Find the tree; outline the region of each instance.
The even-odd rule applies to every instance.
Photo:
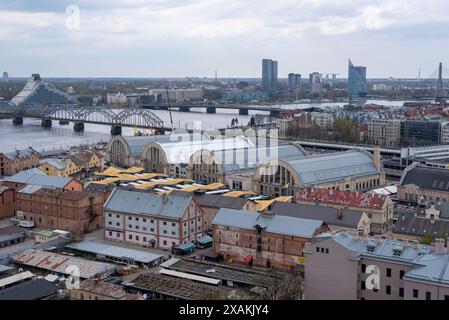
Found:
[[[294,269],[289,272],[283,273],[283,277],[273,277],[273,283],[271,287],[263,294],[263,299],[270,300],[303,300],[303,275],[298,269]]]

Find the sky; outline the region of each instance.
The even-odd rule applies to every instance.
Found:
[[[417,77],[419,68],[423,78],[430,76],[441,62],[449,64],[449,1],[444,0],[115,0],[0,0],[0,71],[8,71],[10,76],[28,76],[32,73],[40,73],[42,77],[179,77],[196,76],[213,78],[216,69],[220,78],[261,77],[261,58],[271,58],[279,61],[279,78],[285,78],[289,72],[301,73],[305,78],[310,72],[339,73],[338,77],[346,77],[348,58],[356,65],[366,66],[368,77]]]

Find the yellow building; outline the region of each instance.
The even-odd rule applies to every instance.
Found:
[[[45,173],[49,175],[55,176],[59,176],[68,177],[79,172],[83,171],[91,170],[95,168],[101,168],[104,164],[104,160],[102,155],[96,152],[85,152],[73,155],[66,159],[48,159],[41,165],[40,169]]]

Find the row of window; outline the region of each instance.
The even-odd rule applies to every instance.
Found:
[[[431,300],[432,298],[432,292],[428,291],[426,291],[425,294],[425,300]],[[391,295],[392,289],[390,285],[386,285],[385,290],[386,295]],[[419,290],[417,289],[413,289],[412,296],[414,298],[419,298]],[[400,287],[402,288],[399,288],[399,297],[404,297],[404,288]],[[365,281],[362,281],[361,284],[361,289],[364,290],[366,289],[366,285]],[[444,300],[449,300],[449,295],[445,295],[444,298]],[[378,289],[373,289],[373,292],[378,292]]]
[[[391,278],[392,276],[392,269],[390,268],[386,268],[386,276],[387,278]],[[405,271],[404,270],[400,270],[399,275],[399,279],[403,279],[404,275],[405,275]],[[366,273],[366,264],[362,264],[361,267],[361,271],[362,273]]]

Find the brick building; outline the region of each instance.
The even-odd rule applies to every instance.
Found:
[[[15,210],[15,198],[14,189],[9,187],[1,186],[0,187],[0,219],[14,216]]]
[[[272,268],[289,269],[303,264],[304,260],[303,249],[306,243],[311,241],[313,237],[321,233],[329,230],[328,226],[322,221],[305,219],[276,215],[262,214],[255,212],[227,209],[220,209],[212,221],[214,245],[214,251],[223,255],[226,260],[232,259],[234,261],[241,263],[253,264],[257,266]]]
[[[98,194],[81,191],[70,191],[58,189],[48,189],[41,186],[29,185],[16,191],[16,211],[21,213],[24,220],[33,221],[36,227],[42,228],[57,229],[64,230],[78,234],[86,233],[103,227],[103,197]]]
[[[392,228],[393,214],[394,204],[390,197],[385,195],[380,195],[369,193],[353,191],[343,191],[321,188],[303,188],[296,194],[296,202],[303,204],[316,205],[341,209],[360,210],[365,211],[370,220],[370,230],[374,233],[384,233]]]
[[[12,152],[0,153],[0,177],[5,176],[11,176],[21,171],[30,169],[38,167],[39,161],[39,153],[30,147],[22,150],[16,150]]]
[[[116,188],[111,194],[104,206],[105,216],[105,236],[107,239],[149,247],[158,248],[169,250],[182,244],[187,244],[195,241],[203,236],[204,227],[203,216],[203,211],[192,196],[172,195],[159,195],[141,191],[132,191]]]

